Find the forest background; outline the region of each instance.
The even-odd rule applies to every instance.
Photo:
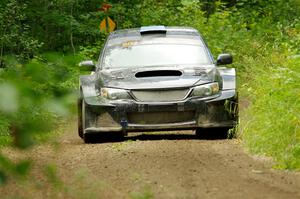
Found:
[[[107,2],[99,0],[1,0],[0,6],[0,147],[11,145],[21,149],[25,149],[46,139],[50,136],[57,136],[56,126],[76,114],[75,109],[79,71],[78,64],[81,60],[88,59],[96,60],[108,33],[99,31],[99,24],[107,15],[115,21],[118,29],[138,27],[147,25],[190,26],[200,31],[215,56],[221,53],[231,53],[234,58],[234,66],[238,72],[238,85],[241,110],[238,131],[238,137],[250,152],[272,157],[277,163],[276,168],[300,170],[300,47],[300,1],[296,0],[153,0],[111,0]],[[5,182],[8,175],[25,175],[30,167],[30,162],[24,161],[17,163],[13,163],[6,157],[0,154],[0,184]],[[102,3],[108,3],[113,6],[108,13],[100,12]]]

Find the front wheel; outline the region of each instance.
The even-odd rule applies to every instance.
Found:
[[[81,126],[81,136],[80,136],[84,141],[86,143],[94,143],[92,142],[96,139],[93,138],[93,134],[85,133],[84,134],[84,130],[86,127],[86,119],[87,115],[86,110],[86,105],[84,101],[82,99],[80,110],[81,108],[81,116],[80,120]]]
[[[97,143],[110,142],[114,142],[123,141],[124,137],[124,132],[120,131],[121,132],[108,132],[110,131],[104,132],[85,132],[84,134],[84,129],[86,129],[86,127],[89,127],[89,122],[93,117],[93,115],[90,111],[89,113],[89,108],[86,107],[86,104],[82,99],[80,105],[81,115],[78,120],[78,128],[79,136],[83,139],[85,143]]]
[[[83,138],[83,133],[82,118],[82,105],[83,101],[82,99],[78,99],[77,105],[77,109],[78,119],[77,117],[78,121],[78,134],[80,138]]]

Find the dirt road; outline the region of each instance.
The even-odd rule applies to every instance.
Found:
[[[1,151],[13,158],[28,157],[34,160],[35,165],[31,175],[33,179],[31,183],[10,183],[5,187],[0,189],[1,197],[6,198],[20,196],[27,198],[202,198],[258,198],[269,199],[281,198],[285,199],[294,198],[300,198],[300,173],[272,170],[270,161],[248,155],[242,148],[238,140],[220,140],[198,139],[192,131],[176,132],[166,132],[157,134],[137,135],[132,135],[122,142],[95,144],[85,144],[76,135],[76,124],[72,124],[72,128],[68,130],[55,144],[48,144],[37,147],[24,155],[16,154],[18,153],[9,149]],[[50,163],[56,166],[58,179],[53,172],[45,172],[45,165]],[[56,167],[47,167],[52,169]]]

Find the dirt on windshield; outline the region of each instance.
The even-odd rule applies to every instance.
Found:
[[[272,162],[264,158],[252,156],[244,151],[238,139],[224,140],[215,138],[201,139],[195,136],[193,131],[162,132],[139,134],[130,134],[124,141],[93,144],[85,144],[77,135],[75,122],[66,129],[64,134],[50,144],[42,144],[25,153],[7,148],[0,151],[13,159],[29,158],[33,160],[33,168],[27,180],[20,181],[10,180],[6,186],[0,188],[0,198],[7,198],[203,198],[262,198],[266,199],[285,198],[300,198],[300,173],[272,169]]]

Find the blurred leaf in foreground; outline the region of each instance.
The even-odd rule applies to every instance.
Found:
[[[15,86],[11,84],[7,83],[2,83],[4,84],[0,84],[0,112],[9,113],[14,113],[18,111],[19,104],[18,103],[18,92]]]
[[[29,171],[31,167],[31,161],[27,160],[26,160],[24,161],[23,161],[17,164],[15,168],[16,173],[22,176],[25,176]]]
[[[7,175],[6,177],[5,173],[0,170],[0,186],[5,184],[7,180]]]

